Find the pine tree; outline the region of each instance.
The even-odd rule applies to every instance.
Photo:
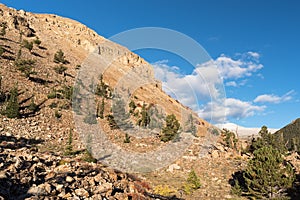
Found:
[[[186,131],[192,133],[192,135],[196,136],[197,131],[197,127],[195,126],[194,119],[192,115],[193,114],[190,114],[186,123]]]
[[[34,67],[36,62],[37,61],[29,59],[27,60],[23,60],[19,59],[14,62],[18,70],[22,72],[25,76],[25,77],[29,78],[31,74],[35,74],[38,72],[34,71]]]
[[[38,46],[41,44],[41,41],[37,36],[36,39],[32,42]]]
[[[103,75],[101,74],[99,78],[100,83],[98,83],[96,87],[95,94],[101,97],[108,98],[109,98],[113,95],[111,95],[111,90],[107,84],[105,84],[105,82],[103,80]]]
[[[22,47],[20,47],[17,53],[17,55],[15,59],[15,61],[19,61],[17,60],[21,59],[22,53]]]
[[[285,161],[280,151],[269,145],[254,151],[254,156],[249,162],[244,175],[245,182],[249,193],[251,195],[258,198],[273,198],[282,196],[283,192],[287,189],[292,186],[293,181],[295,180],[295,176],[294,171],[292,167],[289,163]]]
[[[53,61],[56,63],[58,63],[67,64],[68,62],[65,58],[64,53],[61,49],[59,50],[55,53]]]
[[[149,125],[150,121],[150,117],[145,105],[146,104],[143,104],[141,113],[141,117],[138,121],[138,125],[143,127],[147,127]]]
[[[98,102],[97,109],[97,117],[100,117],[102,120],[104,117],[104,108],[105,104],[104,99],[103,97],[100,104],[100,102]]]
[[[6,97],[5,93],[2,91],[2,76],[0,73],[0,103],[5,101]]]
[[[272,134],[269,132],[266,126],[263,126],[259,132],[259,138],[255,139],[252,140],[252,143],[250,147],[250,151],[253,152],[256,150],[268,145],[273,146],[271,147],[275,148],[281,152],[279,153],[284,153],[288,150],[287,149],[284,144],[283,138],[278,137],[277,139],[273,134]]]
[[[134,102],[134,101],[131,100],[129,104],[130,111],[129,109],[130,114],[133,114],[136,108],[136,106]]]
[[[100,106],[100,111],[99,115],[100,113],[100,118],[103,119],[104,117],[104,111],[105,105],[104,98],[102,98],[101,107]]]
[[[109,114],[111,115],[108,115],[106,116],[109,123],[109,125],[112,130],[117,129],[119,129],[118,125],[115,120],[113,115]]]
[[[130,137],[127,132],[126,134],[125,132],[125,136],[124,143],[130,143]]]
[[[70,130],[67,144],[65,150],[65,155],[72,155],[73,153],[73,148],[72,144],[73,140],[73,135],[72,130]]]
[[[6,22],[5,22],[1,24],[1,27],[0,36],[5,36],[6,34],[6,30],[7,26]]]
[[[118,127],[124,130],[126,130],[132,127],[132,125],[130,121],[130,114],[128,113],[127,112],[125,108],[126,108],[126,105],[124,101],[121,97],[116,97],[112,107],[112,109],[114,120],[117,123]]]
[[[4,114],[9,118],[15,118],[19,117],[20,113],[19,112],[18,93],[18,89],[16,85],[15,87],[12,88],[10,92],[10,96],[5,109]]]
[[[2,56],[5,51],[3,47],[1,45],[0,47],[0,58]]]
[[[237,150],[237,144],[238,140],[233,132],[230,131],[226,129],[223,129],[222,132],[222,136],[225,143],[227,147],[231,148],[235,148],[233,149]]]
[[[23,40],[22,45],[22,46],[26,48],[31,52],[33,48],[33,42],[30,42],[26,40]]]
[[[189,174],[187,181],[189,183],[193,189],[199,189],[201,186],[200,180],[195,171],[193,169]]]
[[[166,124],[164,128],[162,130],[162,134],[160,138],[162,142],[167,142],[171,140],[175,139],[178,134],[179,128],[180,128],[180,124],[176,118],[177,117],[173,114],[166,116]]]
[[[186,183],[185,182],[184,189],[185,193],[189,195],[190,194],[195,190],[199,189],[201,186],[200,180],[199,178],[193,169],[192,169],[188,176]]]
[[[164,120],[165,120],[165,116],[160,112],[159,111],[156,106],[151,106],[148,112],[150,117],[150,121],[149,126],[150,129],[162,129]]]

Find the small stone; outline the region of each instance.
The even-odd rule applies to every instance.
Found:
[[[127,199],[128,198],[127,194],[121,193],[117,193],[113,196],[117,199]]]
[[[174,170],[179,170],[181,167],[180,166],[176,164],[172,164],[172,166],[171,164],[167,170],[168,171],[172,173],[173,173]]]
[[[82,180],[81,182],[81,186],[84,188],[88,188],[89,184],[87,180]]]
[[[55,177],[56,175],[56,173],[52,171],[48,173],[45,178],[46,181]]]
[[[6,173],[4,171],[0,171],[0,179],[6,179],[7,177]]]
[[[225,195],[224,198],[227,199],[232,199],[232,196],[230,195]]]
[[[59,195],[58,193],[58,197],[59,197],[63,198],[66,194],[65,195],[65,191],[62,191]]]
[[[219,156],[219,154],[217,150],[213,150],[211,153],[211,157],[214,158],[218,158]]]
[[[94,179],[90,179],[89,182],[90,187],[91,186],[95,186],[96,185]]]
[[[30,155],[28,155],[26,160],[28,161],[32,161],[33,156],[29,154]]]
[[[89,197],[89,193],[84,189],[82,188],[77,189],[75,190],[75,194],[81,197]]]
[[[35,158],[34,156],[32,160],[35,162],[39,162],[39,158],[35,156]]]
[[[66,178],[66,182],[70,183],[73,182],[74,179],[72,177],[68,176]]]
[[[66,199],[72,197],[72,194],[68,193],[66,194],[61,198]]]
[[[15,165],[14,165],[16,169],[20,169],[22,167],[23,163],[23,161],[19,158],[17,158],[16,161]]]
[[[45,183],[44,186],[45,191],[49,194],[51,194],[52,188],[52,187],[49,183]]]
[[[43,186],[32,186],[32,188],[31,186],[27,192],[28,194],[37,195],[45,195],[46,193],[45,188],[44,190]]]
[[[98,183],[100,183],[103,179],[101,175],[102,174],[98,174],[94,177],[94,181]]]
[[[11,137],[13,135],[11,133],[7,132],[6,131],[6,135],[5,133],[6,137]]]
[[[57,186],[56,184],[56,190],[60,192],[62,191],[63,187],[63,185],[62,184],[58,184]]]
[[[112,190],[112,185],[113,187],[112,183],[103,183],[103,184],[98,186],[97,191],[99,193],[105,193],[110,190]]]

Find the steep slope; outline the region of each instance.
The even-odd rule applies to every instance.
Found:
[[[11,90],[16,86],[18,90],[19,118],[10,118],[1,112],[0,119],[0,150],[1,170],[0,177],[1,185],[12,184],[19,182],[24,191],[17,191],[18,194],[38,195],[42,191],[44,197],[49,195],[55,196],[59,195],[65,198],[88,195],[97,199],[114,196],[112,199],[120,199],[134,195],[138,198],[148,198],[144,191],[148,188],[147,184],[123,173],[107,169],[100,164],[88,164],[82,161],[91,159],[85,150],[88,146],[84,139],[90,140],[81,135],[75,125],[74,118],[75,109],[72,100],[72,93],[78,89],[74,84],[79,73],[100,60],[93,60],[93,56],[111,61],[108,67],[98,65],[97,72],[103,75],[103,82],[97,79],[95,84],[104,84],[107,92],[112,91],[127,96],[128,102],[133,101],[136,105],[134,112],[139,115],[130,115],[130,119],[134,125],[140,118],[144,105],[148,108],[154,107],[163,110],[165,115],[174,114],[181,124],[183,131],[187,128],[187,121],[191,115],[197,132],[193,134],[200,136],[191,138],[193,144],[182,151],[181,158],[175,163],[182,167],[178,175],[178,189],[182,185],[190,169],[194,167],[196,171],[205,175],[205,181],[210,181],[215,177],[215,173],[222,176],[220,183],[225,188],[214,188],[212,197],[222,198],[224,190],[228,193],[230,187],[227,182],[236,164],[226,160],[229,169],[223,177],[224,171],[218,167],[222,161],[215,164],[207,154],[211,144],[218,138],[209,133],[215,131],[208,122],[197,117],[195,113],[162,91],[160,82],[154,79],[153,68],[145,60],[121,46],[107,40],[85,26],[75,21],[57,16],[45,14],[35,14],[8,8],[0,3],[0,29],[6,26],[5,33],[0,38],[0,45],[3,51],[0,57],[0,74],[2,78],[0,86],[0,105],[1,111],[6,110],[7,103],[12,95]],[[138,133],[152,137],[129,136],[130,143],[124,142],[126,138],[124,132],[118,129],[112,129],[109,119],[98,117],[97,120],[105,132],[108,139],[117,146],[131,152],[144,153],[149,151],[160,150],[167,144],[172,147],[170,151],[165,153],[176,155],[176,150],[182,147],[175,142],[163,143],[158,136],[159,130],[148,132],[140,128]],[[104,116],[110,115],[114,102],[111,98],[96,95],[95,99],[98,104],[104,99]],[[147,174],[150,181],[156,183],[173,175],[162,169],[151,174]],[[45,182],[45,176],[51,171],[55,172],[54,178],[50,180],[50,190],[45,192],[49,187]],[[95,191],[95,187],[105,183],[109,187],[99,191]],[[210,191],[210,184],[205,184],[201,191]],[[30,178],[35,172],[38,176],[34,181]],[[77,187],[84,187],[85,191],[76,191]],[[12,188],[6,195],[10,192],[14,192],[16,188]],[[99,180],[91,178],[98,175]],[[71,181],[68,176],[79,182]],[[200,193],[198,197],[203,197],[204,193]],[[27,177],[21,180],[20,175]],[[82,177],[87,173],[87,178]],[[130,110],[129,105],[125,107]],[[15,199],[16,195],[10,198]],[[174,194],[179,195],[178,191]]]
[[[286,143],[287,148],[290,150],[300,151],[300,118],[298,118],[276,132],[274,134],[278,136],[279,137],[283,137],[283,138]]]

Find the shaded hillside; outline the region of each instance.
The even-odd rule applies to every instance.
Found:
[[[300,117],[289,124],[282,128],[276,132],[274,133],[279,137],[283,137],[283,138],[286,143],[287,148],[290,150],[300,151]]]

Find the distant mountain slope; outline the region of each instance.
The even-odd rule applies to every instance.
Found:
[[[298,118],[276,132],[274,133],[280,137],[283,137],[287,147],[290,150],[294,150],[299,151],[300,149],[300,118]]]

